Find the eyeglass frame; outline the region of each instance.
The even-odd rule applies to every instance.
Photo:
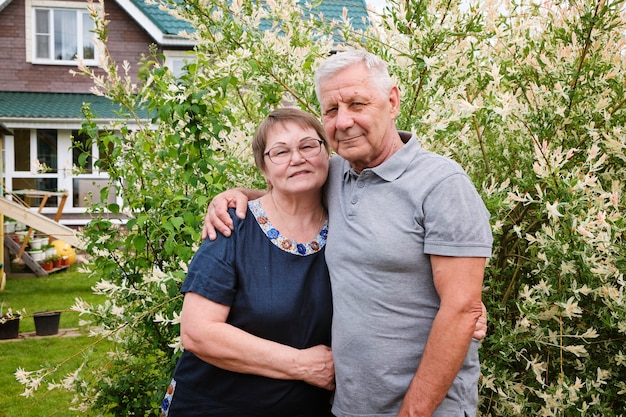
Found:
[[[289,157],[283,162],[275,162],[270,155],[270,153],[273,149],[283,147],[287,148],[286,145],[277,145],[271,148],[267,151],[263,153],[263,156],[268,158],[273,164],[277,165],[281,165],[287,163],[291,160],[293,152],[296,151],[305,159],[314,157],[320,155],[321,151],[324,146],[325,142],[318,138],[308,137],[301,140],[299,146],[295,147],[288,148],[289,149]],[[319,147],[318,151],[315,155],[305,156],[302,154],[299,148],[303,141],[313,140],[318,142]]]

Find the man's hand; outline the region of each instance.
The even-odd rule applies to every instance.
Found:
[[[483,302],[482,307],[482,312],[481,316],[477,320],[474,332],[472,337],[477,340],[481,340],[486,337],[488,316],[486,307]]]
[[[266,191],[249,189],[235,188],[223,192],[215,196],[210,203],[205,218],[202,233],[202,239],[206,239],[207,237],[211,240],[215,240],[217,236],[217,231],[221,232],[224,236],[229,237],[234,226],[231,218],[228,212],[228,208],[235,208],[237,217],[244,219],[246,215],[248,201],[260,197],[266,193]]]

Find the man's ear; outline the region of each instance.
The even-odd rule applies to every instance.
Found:
[[[400,96],[398,87],[394,85],[390,90],[388,99],[390,104],[391,115],[394,120],[398,115],[400,111]]]

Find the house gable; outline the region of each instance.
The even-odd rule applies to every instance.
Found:
[[[84,119],[81,110],[83,103],[89,103],[98,125],[103,126],[118,118],[119,107],[108,99],[89,93],[94,81],[90,78],[72,75],[69,70],[77,68],[69,59],[60,64],[51,59],[46,62],[32,60],[34,31],[32,7],[49,8],[86,8],[87,0],[0,0],[0,49],[4,54],[0,65],[0,133],[4,134],[5,192],[27,189],[48,190],[66,189],[69,193],[61,222],[65,224],[83,224],[87,219],[83,217],[85,211],[84,198],[91,193],[97,194],[97,187],[108,182],[108,173],[98,170],[94,164],[91,171],[75,174],[73,168],[76,157],[73,147]],[[186,22],[176,18],[155,5],[146,4],[144,0],[110,0],[103,3],[109,24],[107,48],[116,63],[131,62],[130,78],[135,81],[141,56],[148,54],[150,45],[157,44],[158,51],[164,54],[168,62],[176,60],[180,63],[194,46],[191,40],[181,35],[182,31],[192,32],[193,28]],[[365,29],[368,15],[364,0],[323,1],[313,12],[321,12],[326,19],[342,21],[345,9],[354,29]],[[93,145],[90,161],[96,161],[105,150]],[[55,169],[49,172],[39,172],[38,168],[40,161]],[[57,211],[54,205],[47,205],[42,212],[48,215]],[[93,65],[94,71],[103,74],[102,70]],[[140,114],[141,119],[148,120],[148,114]]]
[[[143,0],[116,0],[120,6],[130,14],[151,36],[158,44],[164,46],[193,46],[192,42],[179,35],[183,32],[192,33],[196,30],[189,23],[175,17],[155,4],[148,4]],[[368,23],[369,17],[365,0],[327,0],[310,9],[313,13],[320,14],[329,21],[341,21],[345,13],[350,20],[352,27],[356,30],[366,30]],[[300,6],[305,10],[307,2],[303,0],[299,0]]]
[[[182,31],[193,32],[193,27],[186,22],[176,18],[164,10],[161,10],[157,4],[146,4],[145,0],[116,0],[120,7],[126,11],[151,37],[159,45],[165,47],[193,47],[193,42],[179,35]]]

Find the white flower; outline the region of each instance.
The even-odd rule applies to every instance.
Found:
[[[575,317],[580,317],[582,314],[582,309],[578,306],[578,302],[573,296],[568,299],[567,303],[559,303],[557,304],[563,308],[563,313],[562,315],[566,317],[571,319]]]
[[[548,218],[554,221],[558,221],[558,218],[564,216],[559,212],[558,207],[559,204],[558,201],[552,204],[548,202],[546,203],[546,207],[548,214]]]

